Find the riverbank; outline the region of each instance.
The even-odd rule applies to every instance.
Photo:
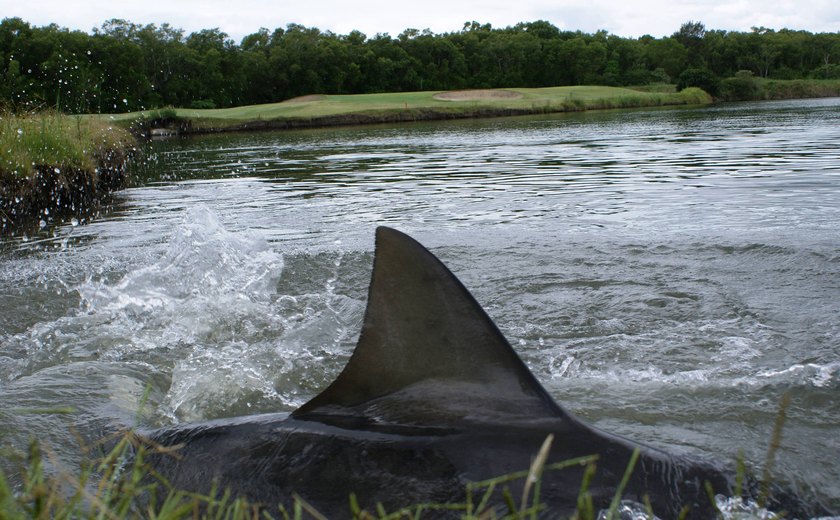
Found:
[[[750,101],[800,99],[835,97],[840,97],[840,79],[831,80],[809,79],[784,80],[757,78],[745,71],[733,77],[720,80],[716,95],[721,101]]]
[[[124,127],[109,124],[106,120],[49,113],[20,115],[0,114],[0,235],[44,226],[54,220],[66,218],[87,219],[94,215],[109,193],[125,184],[127,163],[135,150],[136,140]]]
[[[610,109],[710,104],[716,101],[749,101],[840,97],[840,80],[783,80],[756,78],[749,74],[715,81],[715,98],[700,88],[692,87],[676,92],[672,84],[657,84],[634,88],[599,86],[574,86],[534,88],[486,89],[347,95],[308,95],[276,103],[219,109],[168,108],[119,114],[92,116],[131,128],[134,133],[150,137],[238,131],[273,130],[456,119],[515,116]]]
[[[759,82],[760,90],[762,96],[760,99],[769,100],[798,99],[830,97],[840,97],[840,79],[830,80],[818,80],[814,79],[806,80],[784,80],[764,79]]]
[[[349,95],[313,95],[288,100],[278,103],[222,109],[179,109],[173,108],[94,117],[109,119],[150,137],[177,134],[193,134],[234,131],[307,128],[351,125],[526,115],[590,110],[678,105],[709,104],[713,99],[700,89],[690,88],[680,92],[644,92],[626,88],[595,86],[574,86],[569,87],[499,89],[487,89],[441,92],[419,92]]]

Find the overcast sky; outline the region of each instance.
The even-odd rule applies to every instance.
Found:
[[[218,27],[237,42],[263,27],[272,29],[294,23],[342,34],[358,29],[369,36],[384,32],[396,36],[406,28],[429,29],[436,33],[460,30],[465,22],[473,20],[503,27],[526,21],[545,20],[564,30],[579,30],[589,33],[602,29],[623,37],[636,37],[647,34],[657,37],[673,34],[686,20],[702,21],[708,29],[747,31],[754,26],[808,30],[812,32],[840,32],[840,0],[403,0],[132,0],[0,0],[0,17],[19,17],[37,26],[55,23],[60,26],[89,32],[109,19],[120,18],[141,24],[166,22],[190,32]]]

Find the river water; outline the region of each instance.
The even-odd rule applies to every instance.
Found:
[[[136,186],[118,193],[110,211],[92,224],[55,226],[36,235],[3,238],[0,252],[0,444],[22,448],[32,434],[48,443],[62,465],[74,466],[82,444],[98,439],[118,424],[153,426],[253,413],[293,410],[333,380],[352,350],[363,316],[376,225],[385,224],[409,233],[434,251],[476,296],[551,394],[565,407],[600,428],[679,453],[692,452],[734,462],[741,453],[754,467],[762,468],[783,393],[792,397],[775,471],[779,480],[810,489],[840,508],[840,99],[721,105],[707,108],[603,112],[537,117],[197,137],[151,142],[143,164],[135,165]],[[41,413],[56,406],[69,413]]]

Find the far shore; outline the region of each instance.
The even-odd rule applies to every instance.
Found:
[[[348,95],[313,95],[300,97],[277,103],[221,109],[195,109],[169,108],[121,114],[95,116],[128,126],[147,137],[237,131],[272,130],[455,119],[543,114],[608,109],[712,104],[712,97],[696,87],[677,92],[643,91],[617,87],[593,86],[575,86],[570,87],[489,89]]]
[[[676,92],[673,84],[654,84],[641,87],[573,86],[534,88],[482,89],[347,95],[307,95],[275,103],[219,109],[166,108],[118,114],[90,115],[130,128],[136,133],[148,137],[242,131],[279,130],[372,124],[545,114],[594,110],[642,108],[646,107],[712,104],[717,101],[746,101],[812,98],[840,96],[840,80],[771,80],[741,76],[721,81],[721,90],[716,98],[696,86]]]

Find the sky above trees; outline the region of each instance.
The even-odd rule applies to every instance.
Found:
[[[684,21],[698,20],[713,28],[734,31],[748,31],[753,27],[784,28],[814,32],[837,32],[840,28],[840,3],[835,0],[811,0],[807,2],[752,0],[697,0],[690,2],[677,2],[673,0],[483,0],[356,0],[236,0],[148,0],[129,2],[117,0],[89,0],[70,2],[63,0],[0,0],[0,11],[3,17],[18,17],[36,26],[54,23],[67,28],[88,31],[109,19],[118,18],[141,24],[168,24],[184,29],[187,33],[210,28],[219,28],[237,42],[262,27],[272,28],[294,23],[342,34],[358,30],[370,36],[380,33],[398,34],[407,28],[430,29],[434,32],[458,31],[470,20],[501,27],[534,20],[545,20],[564,30],[595,32],[602,30],[624,37],[637,37],[647,34],[657,37],[672,34]]]

